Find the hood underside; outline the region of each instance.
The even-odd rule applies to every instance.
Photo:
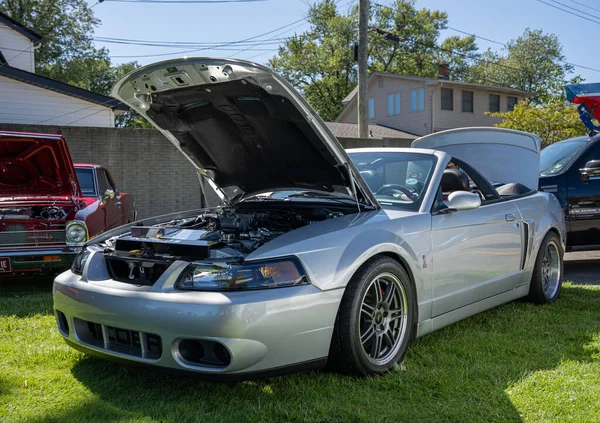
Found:
[[[140,68],[117,83],[112,94],[130,106],[156,126],[225,196],[230,198],[244,194],[280,188],[295,188],[342,192],[348,194],[352,192],[352,177],[358,174],[339,143],[308,104],[283,80],[266,68],[252,63],[228,59],[193,58],[167,61]],[[370,199],[369,193],[362,196]]]
[[[6,132],[0,132],[0,198],[5,197],[61,197],[79,195],[79,189],[76,181],[74,167],[65,141],[63,136]]]

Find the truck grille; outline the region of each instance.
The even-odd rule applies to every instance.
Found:
[[[159,335],[138,331],[131,330],[104,325],[75,318],[74,324],[77,335],[81,341],[94,347],[127,355],[150,359],[159,359],[162,354],[162,341]]]
[[[64,246],[66,242],[65,225],[54,225],[49,229],[40,229],[26,230],[25,225],[11,224],[7,224],[0,233],[0,248],[24,248],[39,247]]]

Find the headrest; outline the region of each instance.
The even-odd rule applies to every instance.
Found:
[[[445,169],[442,177],[441,184],[442,192],[465,191],[470,191],[470,183],[468,175],[461,169]]]
[[[373,170],[364,170],[359,172],[373,193],[380,189],[383,185],[383,177]]]

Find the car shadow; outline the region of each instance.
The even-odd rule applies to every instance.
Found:
[[[521,422],[521,413],[509,395],[510,389],[527,375],[540,371],[556,369],[565,359],[581,362],[592,361],[596,351],[588,346],[597,330],[597,315],[590,315],[590,310],[600,310],[600,292],[573,286],[563,291],[561,300],[549,306],[537,306],[521,302],[514,302],[486,312],[414,341],[409,348],[405,361],[401,369],[380,377],[360,379],[321,371],[256,381],[231,384],[206,383],[191,379],[177,378],[144,369],[128,367],[89,356],[82,357],[71,369],[72,375],[94,395],[94,400],[41,417],[35,422],[78,421],[87,416],[97,421],[107,421],[135,419],[168,422],[203,421],[349,421],[430,421],[435,422],[482,421]]]
[[[52,291],[53,278],[49,277],[37,278],[13,279],[3,281],[0,279],[0,315],[8,316],[13,315],[17,317],[23,317],[38,314],[53,314],[51,290]],[[27,301],[23,301],[26,297]]]

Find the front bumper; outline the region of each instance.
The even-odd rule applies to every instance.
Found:
[[[35,249],[7,250],[0,249],[0,258],[8,258],[10,261],[11,272],[0,272],[0,278],[7,277],[13,277],[42,274],[55,274],[70,268],[74,259],[80,248],[39,248]]]
[[[55,311],[60,332],[69,344],[79,350],[108,359],[149,366],[176,373],[184,372],[212,380],[244,380],[311,368],[324,365],[328,354],[335,320],[343,290],[322,291],[311,285],[266,290],[228,293],[182,291],[174,289],[167,281],[163,287],[138,287],[111,280],[86,282],[68,270],[55,279],[53,290]],[[198,352],[190,355],[189,345],[202,345],[201,351],[210,357],[228,355],[228,360],[206,362]]]

